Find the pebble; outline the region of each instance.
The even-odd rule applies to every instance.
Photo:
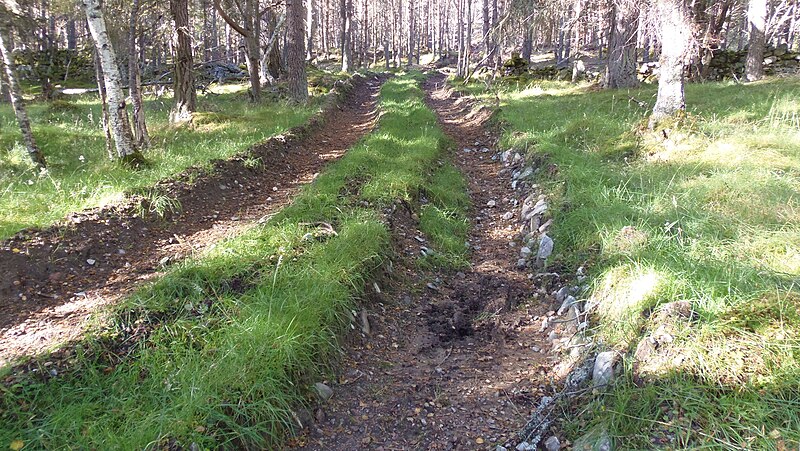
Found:
[[[92,259],[88,259],[87,258],[86,263],[90,265],[95,265],[96,261],[97,260]]]
[[[609,384],[613,378],[613,370],[616,359],[616,352],[612,351],[606,351],[598,354],[595,361],[592,376],[593,384],[596,386],[604,386]]]
[[[551,436],[545,441],[544,446],[547,451],[558,451],[561,449],[561,445],[559,439],[555,436]]]
[[[502,217],[502,219],[507,220],[513,219],[514,213],[509,211],[510,212],[506,212]]]
[[[332,389],[327,385],[321,382],[314,383],[314,387],[320,397],[325,401],[329,400],[334,394]]]
[[[537,254],[537,258],[542,260],[545,259],[551,255],[554,247],[554,243],[552,239],[544,233],[540,239],[539,248]]]
[[[496,205],[496,201],[494,200],[489,200],[486,205],[491,208],[495,207]]]

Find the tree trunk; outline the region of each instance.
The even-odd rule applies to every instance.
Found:
[[[342,67],[342,71],[349,72],[352,70],[352,21],[353,7],[352,0],[341,0],[340,8],[341,22],[341,41]]]
[[[27,151],[33,163],[42,168],[46,167],[46,161],[44,156],[38,147],[33,136],[29,119],[24,104],[21,90],[16,73],[16,68],[9,44],[9,31],[7,23],[0,23],[0,53],[2,57],[5,74],[5,80],[9,86],[10,97],[15,116],[21,131],[24,143]]]
[[[76,25],[74,19],[69,19],[66,24],[66,37],[67,49],[72,50],[76,50]]]
[[[191,35],[188,8],[188,0],[170,0],[170,10],[172,15],[177,36],[177,44],[174,74],[174,97],[175,103],[170,115],[170,123],[177,124],[191,122],[193,113],[196,109],[196,93],[193,68],[193,56],[191,42]]]
[[[408,55],[407,66],[410,67],[413,62],[413,57],[415,53],[414,46],[416,41],[415,34],[415,23],[416,17],[414,9],[414,0],[409,0],[409,30],[408,51]]]
[[[684,67],[691,37],[691,27],[688,20],[688,13],[684,0],[658,0],[657,11],[661,21],[661,31],[660,35],[661,49],[659,80],[657,98],[650,120],[650,128],[654,128],[658,121],[671,116],[685,109],[684,82]]]
[[[307,43],[306,56],[306,61],[311,61],[313,58],[314,40],[317,24],[318,11],[315,7],[316,0],[308,0],[307,17],[306,21],[307,29],[306,39]]]
[[[636,32],[639,20],[638,6],[635,0],[613,0],[611,7],[611,25],[609,37],[609,45],[608,60],[605,81],[605,88],[629,88],[638,86],[636,51]]]
[[[749,45],[746,62],[745,79],[750,82],[760,80],[764,75],[763,61],[764,57],[766,17],[767,13],[767,4],[766,0],[749,0],[748,12],[747,13],[750,30]]]
[[[287,42],[286,50],[287,56],[288,85],[290,97],[298,103],[305,104],[308,99],[308,89],[306,72],[305,49],[305,38],[303,6],[302,0],[286,0]]]
[[[129,47],[128,69],[129,89],[133,110],[133,126],[134,138],[136,145],[140,148],[144,148],[149,147],[150,141],[145,118],[141,88],[141,74],[139,66],[137,47],[137,31],[140,0],[133,0],[132,3],[128,37]]]
[[[114,50],[107,31],[99,0],[81,0],[86,14],[89,29],[98,52],[108,98],[111,131],[114,138],[117,155],[123,162],[137,165],[143,162],[143,158],[134,143],[130,127],[125,98],[121,85],[121,77]]]
[[[105,146],[108,157],[113,160],[115,158],[113,148],[112,150],[113,140],[111,135],[107,97],[105,86],[103,79],[102,69],[98,53],[95,48],[92,52],[95,66],[95,73],[98,89],[98,94],[100,99],[101,111],[101,126],[103,130],[105,138]]]

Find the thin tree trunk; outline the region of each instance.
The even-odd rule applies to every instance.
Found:
[[[106,151],[109,159],[113,160],[115,157],[113,149],[113,138],[111,134],[107,97],[107,94],[103,77],[101,63],[96,49],[92,51],[95,67],[95,73],[98,89],[98,94],[100,99],[101,113],[101,126],[104,133]]]
[[[174,75],[174,97],[175,103],[170,114],[170,123],[177,124],[191,122],[192,116],[196,109],[196,93],[193,68],[193,55],[191,41],[191,35],[188,8],[188,0],[170,0],[170,10],[172,15],[177,36],[177,44]]]
[[[765,41],[765,35],[767,8],[767,0],[750,0],[747,13],[750,30],[749,45],[746,62],[745,74],[746,80],[750,82],[760,80],[764,75],[764,69],[763,65]]]
[[[415,52],[414,47],[416,41],[415,34],[415,20],[416,18],[414,8],[414,0],[409,0],[409,29],[408,52],[408,59],[407,64],[410,68],[413,62],[413,57]]]
[[[308,99],[308,91],[306,71],[305,50],[305,38],[303,5],[302,0],[286,0],[287,22],[287,62],[288,82],[289,93],[292,99],[298,103],[305,104]]]
[[[139,65],[137,47],[137,29],[140,0],[132,0],[128,39],[129,45],[128,72],[129,89],[133,110],[133,126],[134,138],[136,145],[140,148],[147,148],[150,144],[150,140],[146,124],[141,89],[141,75]]]
[[[109,112],[111,129],[114,139],[118,157],[124,162],[137,165],[143,162],[143,158],[134,143],[130,127],[125,98],[121,85],[121,77],[116,60],[116,56],[108,34],[100,6],[99,0],[81,0],[86,14],[88,26],[99,55],[104,80],[108,96]]]
[[[318,10],[315,8],[316,0],[308,0],[307,17],[306,21],[307,29],[306,39],[307,43],[306,56],[306,60],[310,62],[313,58],[314,48],[314,40],[317,24]]]
[[[2,57],[5,74],[5,80],[9,86],[10,97],[15,116],[22,134],[24,144],[29,155],[34,164],[42,168],[46,167],[46,160],[43,154],[37,145],[33,136],[29,118],[23,102],[22,92],[19,84],[16,72],[16,68],[9,44],[9,31],[7,23],[0,23],[0,53]]]
[[[658,0],[657,9],[661,22],[661,31],[660,35],[661,49],[659,80],[657,98],[650,120],[650,128],[654,128],[659,121],[672,116],[685,109],[684,81],[684,67],[691,37],[691,29],[688,19],[688,12],[683,0]]]

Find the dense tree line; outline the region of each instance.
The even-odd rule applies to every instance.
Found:
[[[601,85],[610,88],[636,87],[638,63],[660,60],[659,96],[653,112],[654,122],[683,108],[683,83],[687,78],[702,79],[707,75],[711,56],[717,49],[748,49],[746,81],[762,78],[764,47],[799,47],[800,0],[604,0],[596,2],[585,0],[246,0],[104,0],[81,0],[79,6],[70,0],[3,0],[0,4],[0,44],[4,92],[13,105],[29,152],[35,162],[44,167],[45,159],[37,149],[23,105],[14,52],[28,52],[36,56],[24,69],[42,86],[42,97],[52,98],[54,83],[62,83],[74,73],[53,70],[59,64],[69,66],[81,52],[90,52],[97,68],[98,90],[106,106],[107,134],[114,145],[116,158],[138,162],[149,141],[142,98],[142,79],[157,83],[169,80],[174,92],[174,107],[170,118],[175,124],[190,123],[196,106],[196,74],[201,67],[226,64],[246,67],[251,101],[261,102],[264,87],[284,83],[288,95],[297,102],[307,101],[306,63],[325,64],[349,71],[367,67],[395,68],[420,63],[424,54],[455,68],[455,75],[469,79],[477,73],[499,74],[503,72],[503,62],[513,57],[529,62],[534,54],[551,53],[557,67],[571,67],[577,75],[588,56],[606,63]],[[66,64],[54,56],[66,51]]]

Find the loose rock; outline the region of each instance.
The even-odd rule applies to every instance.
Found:
[[[322,400],[325,401],[329,400],[334,394],[333,390],[327,385],[320,382],[314,384],[315,389]]]
[[[617,355],[615,351],[606,351],[598,354],[595,361],[593,372],[593,384],[596,386],[606,386],[613,380],[613,369]]]

